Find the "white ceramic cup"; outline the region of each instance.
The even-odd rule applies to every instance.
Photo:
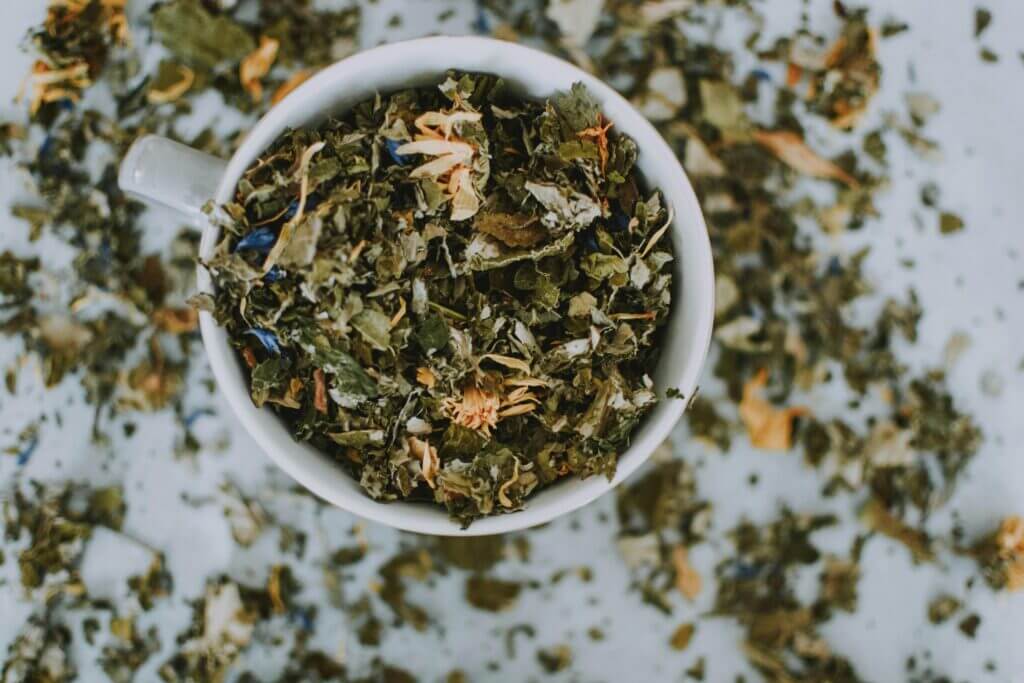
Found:
[[[258,409],[250,399],[247,376],[224,331],[207,312],[199,315],[202,337],[217,384],[245,428],[278,466],[320,498],[362,517],[400,529],[436,535],[483,535],[514,531],[550,521],[601,496],[636,470],[667,437],[694,393],[709,344],[713,320],[714,275],[708,235],[696,196],[674,153],[647,120],[609,86],[571,64],[537,50],[502,41],[476,37],[433,37],[385,45],[356,54],[317,73],[270,110],[251,130],[233,157],[226,162],[164,138],[149,136],[136,141],[122,162],[119,183],[127,193],[174,208],[199,221],[203,229],[199,256],[210,257],[219,238],[219,229],[202,215],[201,208],[210,198],[221,204],[230,201],[243,171],[287,129],[311,126],[375,95],[408,87],[437,84],[447,69],[498,74],[530,98],[544,99],[581,81],[598,101],[617,132],[633,137],[639,148],[638,166],[650,187],[660,189],[676,214],[670,232],[676,250],[672,312],[663,332],[659,364],[651,371],[660,396],[669,388],[678,389],[686,400],[664,399],[657,404],[632,437],[631,445],[620,457],[613,481],[601,476],[563,481],[530,497],[524,510],[477,520],[465,530],[442,509],[425,503],[374,502],[339,464],[309,445],[293,439],[284,423],[267,408]],[[200,267],[198,277],[199,291],[213,292],[210,274]]]

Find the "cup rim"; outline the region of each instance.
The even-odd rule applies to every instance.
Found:
[[[697,382],[709,348],[714,316],[714,277],[712,255],[706,224],[694,191],[677,156],[651,123],[614,89],[573,64],[539,50],[491,38],[472,36],[432,36],[382,45],[358,53],[322,69],[277,104],[256,123],[229,162],[214,199],[219,205],[229,200],[243,171],[293,120],[311,117],[301,110],[319,93],[335,87],[350,75],[371,71],[374,64],[401,52],[424,54],[437,51],[500,55],[501,60],[519,60],[564,74],[565,87],[580,80],[607,111],[614,108],[616,127],[639,141],[641,168],[646,154],[663,170],[657,176],[644,172],[649,184],[675,196],[671,234],[676,243],[675,277],[680,277],[680,249],[691,251],[683,276],[699,284],[697,295],[678,297],[673,306],[685,305],[697,317],[687,335],[691,338],[690,352],[672,384],[683,394],[684,400],[663,398],[633,433],[630,445],[619,457],[614,478],[596,476],[559,483],[530,497],[522,510],[480,518],[464,529],[442,509],[428,503],[399,501],[382,502],[371,499],[347,471],[308,444],[296,442],[275,414],[268,420],[270,409],[254,407],[237,359],[224,331],[209,312],[200,313],[201,334],[217,384],[245,429],[277,466],[318,497],[361,517],[406,531],[437,535],[484,535],[510,532],[542,524],[586,505],[612,489],[643,464],[670,433],[696,393]],[[203,226],[200,257],[209,257],[219,238],[220,230],[212,221]],[[213,292],[211,275],[200,265],[197,278],[200,292]],[[337,486],[339,473],[356,486]],[[469,71],[485,71],[456,64],[448,68]],[[547,496],[545,504],[537,505],[538,499]],[[490,72],[502,75],[500,66]],[[666,329],[661,343],[669,341]]]

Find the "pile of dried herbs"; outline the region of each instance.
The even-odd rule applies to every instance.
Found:
[[[902,544],[906,561],[942,568],[941,588],[920,604],[902,603],[926,627],[960,629],[966,646],[988,646],[971,590],[1019,591],[1024,587],[1024,526],[1018,513],[998,521],[961,509],[962,521],[991,531],[975,538],[941,523],[981,445],[980,432],[939,371],[908,363],[902,349],[916,341],[927,297],[881,301],[867,276],[872,256],[850,244],[881,243],[880,191],[908,191],[890,156],[904,148],[929,164],[942,153],[928,126],[940,103],[924,92],[905,93],[906,110],[879,111],[877,100],[896,64],[881,64],[882,42],[906,40],[913,26],[841,2],[805,3],[803,17],[782,35],[766,30],[767,4],[681,0],[537,0],[452,3],[438,19],[447,31],[463,9],[477,32],[532,43],[576,62],[613,85],[655,123],[683,163],[701,198],[715,249],[718,311],[711,369],[688,415],[689,435],[659,450],[656,463],[620,493],[615,525],[592,524],[589,512],[546,531],[501,538],[434,540],[355,526],[285,522],[286,508],[303,504],[325,515],[329,510],[293,489],[243,493],[232,484],[181,493],[182,504],[166,515],[203,511],[205,528],[224,523],[237,544],[225,564],[199,562],[207,547],[198,536],[183,554],[142,543],[150,530],[126,487],[66,483],[71,457],[104,463],[114,426],[129,439],[128,458],[151,457],[130,440],[138,420],[176,424],[200,465],[219,459],[191,435],[212,413],[183,394],[205,376],[188,297],[197,239],[186,229],[160,249],[143,240],[143,209],[116,189],[116,164],[133,138],[154,131],[227,157],[251,121],[322,66],[355,50],[361,14],[380,10],[375,1],[327,11],[308,0],[164,0],[149,8],[122,0],[50,0],[42,25],[27,31],[34,62],[21,94],[25,117],[0,124],[0,163],[17,165],[33,191],[11,208],[29,241],[0,249],[0,331],[13,339],[3,409],[39,401],[39,419],[6,428],[5,541],[0,553],[5,604],[30,607],[30,617],[11,616],[3,681],[64,681],[104,675],[111,680],[460,681],[512,676],[505,660],[539,673],[583,670],[631,648],[615,637],[622,597],[607,592],[619,561],[609,554],[589,566],[556,567],[533,558],[553,543],[600,549],[614,535],[637,595],[666,616],[662,661],[685,680],[722,680],[745,659],[743,680],[856,683],[880,669],[845,652],[862,579],[894,570],[862,562],[874,544]],[[507,248],[508,222],[476,223],[491,212],[475,168],[444,185],[409,176],[436,157],[398,151],[421,133],[413,116],[402,118],[406,130],[383,129],[384,101],[347,125],[369,130],[366,139],[311,154],[306,174],[283,159],[268,166],[299,200],[307,178],[303,218],[320,217],[318,248],[329,234],[351,275],[371,273],[368,243],[354,260],[352,236],[372,220],[397,237],[374,255],[374,278],[421,256],[452,280],[442,245],[454,261],[477,229]],[[363,368],[378,402],[396,394],[397,377],[436,411],[466,393],[458,378],[535,376],[544,360],[515,344],[515,326],[496,329],[473,363],[420,346],[417,324],[433,314],[450,330],[483,323],[450,317],[479,302],[449,293],[421,317],[412,288],[396,326],[400,286],[373,296],[357,281],[361,309],[345,309],[346,353]],[[724,501],[708,494],[709,464],[749,449],[801,453],[822,491],[797,506],[722,524]],[[273,244],[234,251],[244,235],[282,227],[301,212],[288,200],[257,219],[242,210],[252,229],[232,232],[222,257],[256,273],[236,280],[263,314],[288,280],[299,302],[301,268],[262,268]],[[567,325],[602,325],[570,312],[602,308],[549,292],[567,274],[529,261],[496,283],[524,293],[510,319],[567,306]],[[395,217],[367,198],[356,216],[320,208],[336,193],[367,191],[339,165],[347,153],[377,182],[405,180],[406,215]],[[298,388],[266,385],[265,401],[311,401],[301,419],[317,428],[342,409],[308,365]],[[237,328],[258,367],[294,362],[306,348],[277,332],[283,319]],[[479,638],[505,642],[491,662],[449,661],[448,624],[484,616]],[[114,599],[93,595],[88,565],[112,538],[120,542],[117,565],[141,556]],[[599,120],[590,136],[562,135],[552,168],[613,169],[614,154],[602,161]],[[48,400],[64,389],[84,400],[95,416],[94,440],[77,455],[60,453],[50,438],[82,416],[78,406]],[[578,235],[597,266],[610,244],[623,249],[618,199]],[[920,186],[922,229],[953,236],[968,226],[943,204],[937,183]],[[444,433],[405,442],[402,485],[416,486]],[[890,678],[933,683],[952,680],[924,653],[894,642],[907,664]],[[548,396],[529,386],[531,412],[501,419],[490,434],[498,439],[515,424],[540,425]],[[211,96],[243,115],[238,129],[196,116],[199,98]],[[491,80],[462,100],[485,118],[508,106]],[[385,341],[424,356],[436,386],[426,387],[406,359],[373,345]],[[557,606],[598,617],[583,642],[567,631]],[[753,474],[729,493],[754,502],[778,495]],[[498,472],[508,497],[525,494],[514,454]],[[705,640],[715,618],[733,621],[738,642]],[[186,563],[219,567],[190,585],[170,570]],[[332,133],[309,131],[285,154],[293,161]],[[978,6],[973,39],[988,41],[994,14]],[[499,154],[488,129],[492,179],[518,162]],[[418,94],[433,112],[455,107],[455,101],[434,90]],[[468,291],[490,292],[495,271],[464,277]],[[54,485],[31,484],[21,473],[53,464]],[[585,467],[562,453],[529,473]],[[383,334],[354,320],[366,310],[387,317]],[[602,594],[585,597],[567,584],[602,579]],[[353,632],[348,652],[331,649],[338,625]],[[625,273],[612,266],[595,289],[606,293]],[[469,190],[480,192],[474,217],[453,221],[452,211],[472,209]],[[824,7],[832,27],[817,31],[809,17]],[[539,594],[552,602],[536,612],[519,609]],[[405,653],[427,651],[429,665],[412,666]],[[495,360],[505,356],[528,361],[528,372]],[[982,678],[1010,675],[989,660]],[[417,215],[420,199],[435,208],[428,221]],[[447,584],[460,588],[465,601],[447,599]],[[540,220],[521,230],[528,239],[546,225]],[[627,321],[631,330],[652,330],[650,322]],[[123,477],[120,459],[104,476]],[[783,456],[762,453],[766,469]],[[444,231],[426,240],[427,222]],[[839,530],[849,546],[827,542]],[[406,236],[423,232],[422,250]],[[979,42],[982,60],[998,56]],[[397,431],[385,443],[402,450]]]
[[[527,495],[568,475],[612,475],[635,427],[657,400],[649,373],[656,360],[657,334],[671,303],[671,212],[658,193],[644,190],[634,168],[639,150],[629,136],[611,134],[597,104],[580,84],[540,104],[515,95],[498,76],[452,73],[437,87],[416,88],[370,99],[316,129],[287,132],[252,164],[240,180],[216,254],[205,263],[215,277],[215,313],[250,370],[251,394],[256,405],[271,404],[297,438],[308,441],[346,465],[372,498],[434,500],[465,524],[479,516],[520,509]]]

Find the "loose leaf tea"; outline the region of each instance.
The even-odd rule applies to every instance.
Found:
[[[0,156],[16,194],[9,243],[0,248],[0,330],[6,335],[5,472],[1,596],[11,605],[1,680],[109,680],[334,682],[523,679],[566,669],[568,679],[636,679],[808,682],[997,680],[1020,669],[1002,643],[988,590],[1006,607],[1024,591],[1024,523],[1012,497],[972,469],[998,466],[1001,426],[983,401],[1005,377],[986,371],[973,405],[995,435],[978,463],[982,434],[960,395],[969,338],[959,331],[929,360],[936,323],[968,315],[943,299],[922,267],[905,293],[870,277],[889,270],[883,252],[899,251],[904,269],[945,255],[960,286],[949,243],[965,246],[986,219],[940,179],[943,148],[932,123],[958,110],[925,91],[930,78],[913,46],[941,36],[955,52],[957,37],[986,61],[1019,52],[998,39],[991,10],[971,5],[949,34],[933,34],[910,5],[879,16],[844,1],[805,2],[792,23],[771,3],[676,0],[452,0],[440,8],[412,2],[397,15],[375,2],[292,0],[50,0],[22,44],[31,54],[18,111],[0,121]],[[226,422],[216,414],[189,298],[198,236],[122,195],[116,166],[134,138],[156,132],[227,159],[259,116],[322,67],[378,40],[436,30],[417,23],[437,12],[443,33],[471,31],[545,48],[608,82],[651,120],[684,165],[705,213],[716,263],[716,330],[708,369],[682,429],[613,497],[541,531],[501,537],[432,539],[367,525],[261,473],[244,446],[220,457]],[[502,511],[501,493],[519,505],[527,472],[541,479],[608,464],[602,439],[581,450],[513,450],[545,436],[544,416],[578,408],[610,367],[635,365],[648,346],[603,332],[598,345],[568,388],[495,386],[498,378],[559,377],[540,348],[563,330],[581,340],[610,326],[594,314],[656,310],[633,295],[634,269],[624,236],[659,229],[620,208],[649,201],[618,178],[630,159],[614,126],[571,97],[534,105],[510,96],[494,79],[472,77],[461,104],[432,87],[406,94],[386,119],[397,93],[364,105],[321,131],[305,131],[250,176],[246,203],[229,215],[222,260],[235,302],[228,317],[258,400],[283,412],[357,473],[349,454],[381,453],[370,479],[429,501],[454,473],[469,491],[460,510],[476,509],[475,490]],[[871,658],[851,644],[872,620],[883,635],[944,630],[976,655],[954,659],[893,637]],[[534,398],[488,412],[459,412],[473,427],[448,430],[477,371],[494,378],[469,395],[487,409],[485,390]],[[878,610],[876,580],[927,587]],[[926,236],[947,235],[945,245],[901,240],[906,217]],[[98,554],[121,573],[101,587],[93,582]],[[487,453],[486,462],[441,477],[441,466]],[[616,661],[640,637],[657,657]],[[982,305],[956,325],[990,330]],[[312,341],[296,331],[318,311],[326,312]],[[611,321],[640,336],[650,325],[625,317]],[[246,470],[246,486],[221,478],[233,465]],[[788,486],[773,470],[808,468]],[[980,677],[963,663],[989,658]],[[175,441],[161,446],[159,424]],[[85,486],[68,477],[102,477]],[[212,296],[192,301],[216,310]]]
[[[243,174],[233,202],[224,207],[224,238],[206,265],[215,276],[215,311],[249,369],[253,402],[273,407],[297,437],[334,456],[375,500],[434,500],[466,525],[476,517],[521,509],[528,494],[568,476],[611,475],[635,428],[657,400],[649,373],[656,360],[657,334],[671,307],[671,211],[658,192],[645,189],[635,167],[639,150],[629,137],[617,134],[582,84],[540,103],[524,99],[495,76],[451,73],[438,86],[405,90],[364,102],[314,130],[288,131]]]

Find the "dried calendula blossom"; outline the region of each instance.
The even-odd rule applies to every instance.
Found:
[[[41,55],[21,88],[30,88],[30,113],[35,116],[44,105],[64,101],[77,102],[82,92],[93,83],[106,64],[110,49],[118,44],[126,44],[129,39],[128,25],[125,15],[125,0],[49,0],[45,22],[41,28],[32,33],[32,44]]]
[[[867,10],[861,9],[848,9],[844,6],[843,11],[837,13],[843,22],[838,37],[821,39],[829,41],[824,47],[813,41],[802,41],[808,36],[798,36],[791,44],[787,54],[788,64],[787,85],[803,96],[813,111],[826,118],[837,128],[850,129],[858,124],[880,86],[882,70],[877,58],[878,29],[868,24]]]
[[[742,399],[739,404],[739,415],[745,426],[752,445],[756,448],[767,450],[787,450],[792,447],[793,420],[797,417],[808,414],[810,410],[801,406],[778,409],[762,396],[768,381],[767,370],[762,369],[744,385]]]
[[[332,455],[374,499],[433,501],[465,524],[479,516],[521,509],[532,492],[568,476],[611,475],[636,426],[656,402],[650,371],[655,366],[658,334],[671,305],[671,208],[641,183],[634,167],[639,152],[631,139],[619,134],[582,85],[542,103],[524,99],[494,76],[451,73],[437,87],[403,90],[363,102],[316,129],[288,131],[243,174],[233,202],[224,207],[225,238],[206,265],[217,283],[213,315],[224,325],[249,370],[252,400],[280,412],[296,436]]]
[[[261,79],[268,74],[277,57],[280,44],[278,40],[261,35],[259,46],[242,60],[239,69],[239,76],[242,86],[254,102],[259,102],[263,96],[263,88]]]
[[[33,65],[32,71],[27,80],[31,92],[29,109],[31,114],[36,114],[44,104],[65,100],[76,101],[80,98],[80,92],[92,84],[89,64],[83,60],[73,61],[59,67],[54,67],[44,61],[40,60]]]
[[[841,33],[831,47],[825,59],[825,71],[817,87],[812,90],[815,105],[829,116],[833,125],[839,128],[850,128],[860,120],[878,89],[881,76],[881,68],[876,58],[877,46],[877,30],[867,24],[864,11],[860,10],[849,15]]]
[[[473,144],[452,136],[455,124],[478,123],[482,120],[482,114],[472,111],[455,111],[451,112],[431,111],[419,116],[415,121],[415,126],[420,132],[414,141],[400,145],[393,151],[397,155],[423,155],[435,158],[412,170],[410,177],[431,179],[437,181],[445,194],[451,201],[451,221],[461,221],[473,217],[479,209],[480,201],[474,184],[473,171],[473,161],[479,150]],[[464,103],[459,99],[457,106]]]

